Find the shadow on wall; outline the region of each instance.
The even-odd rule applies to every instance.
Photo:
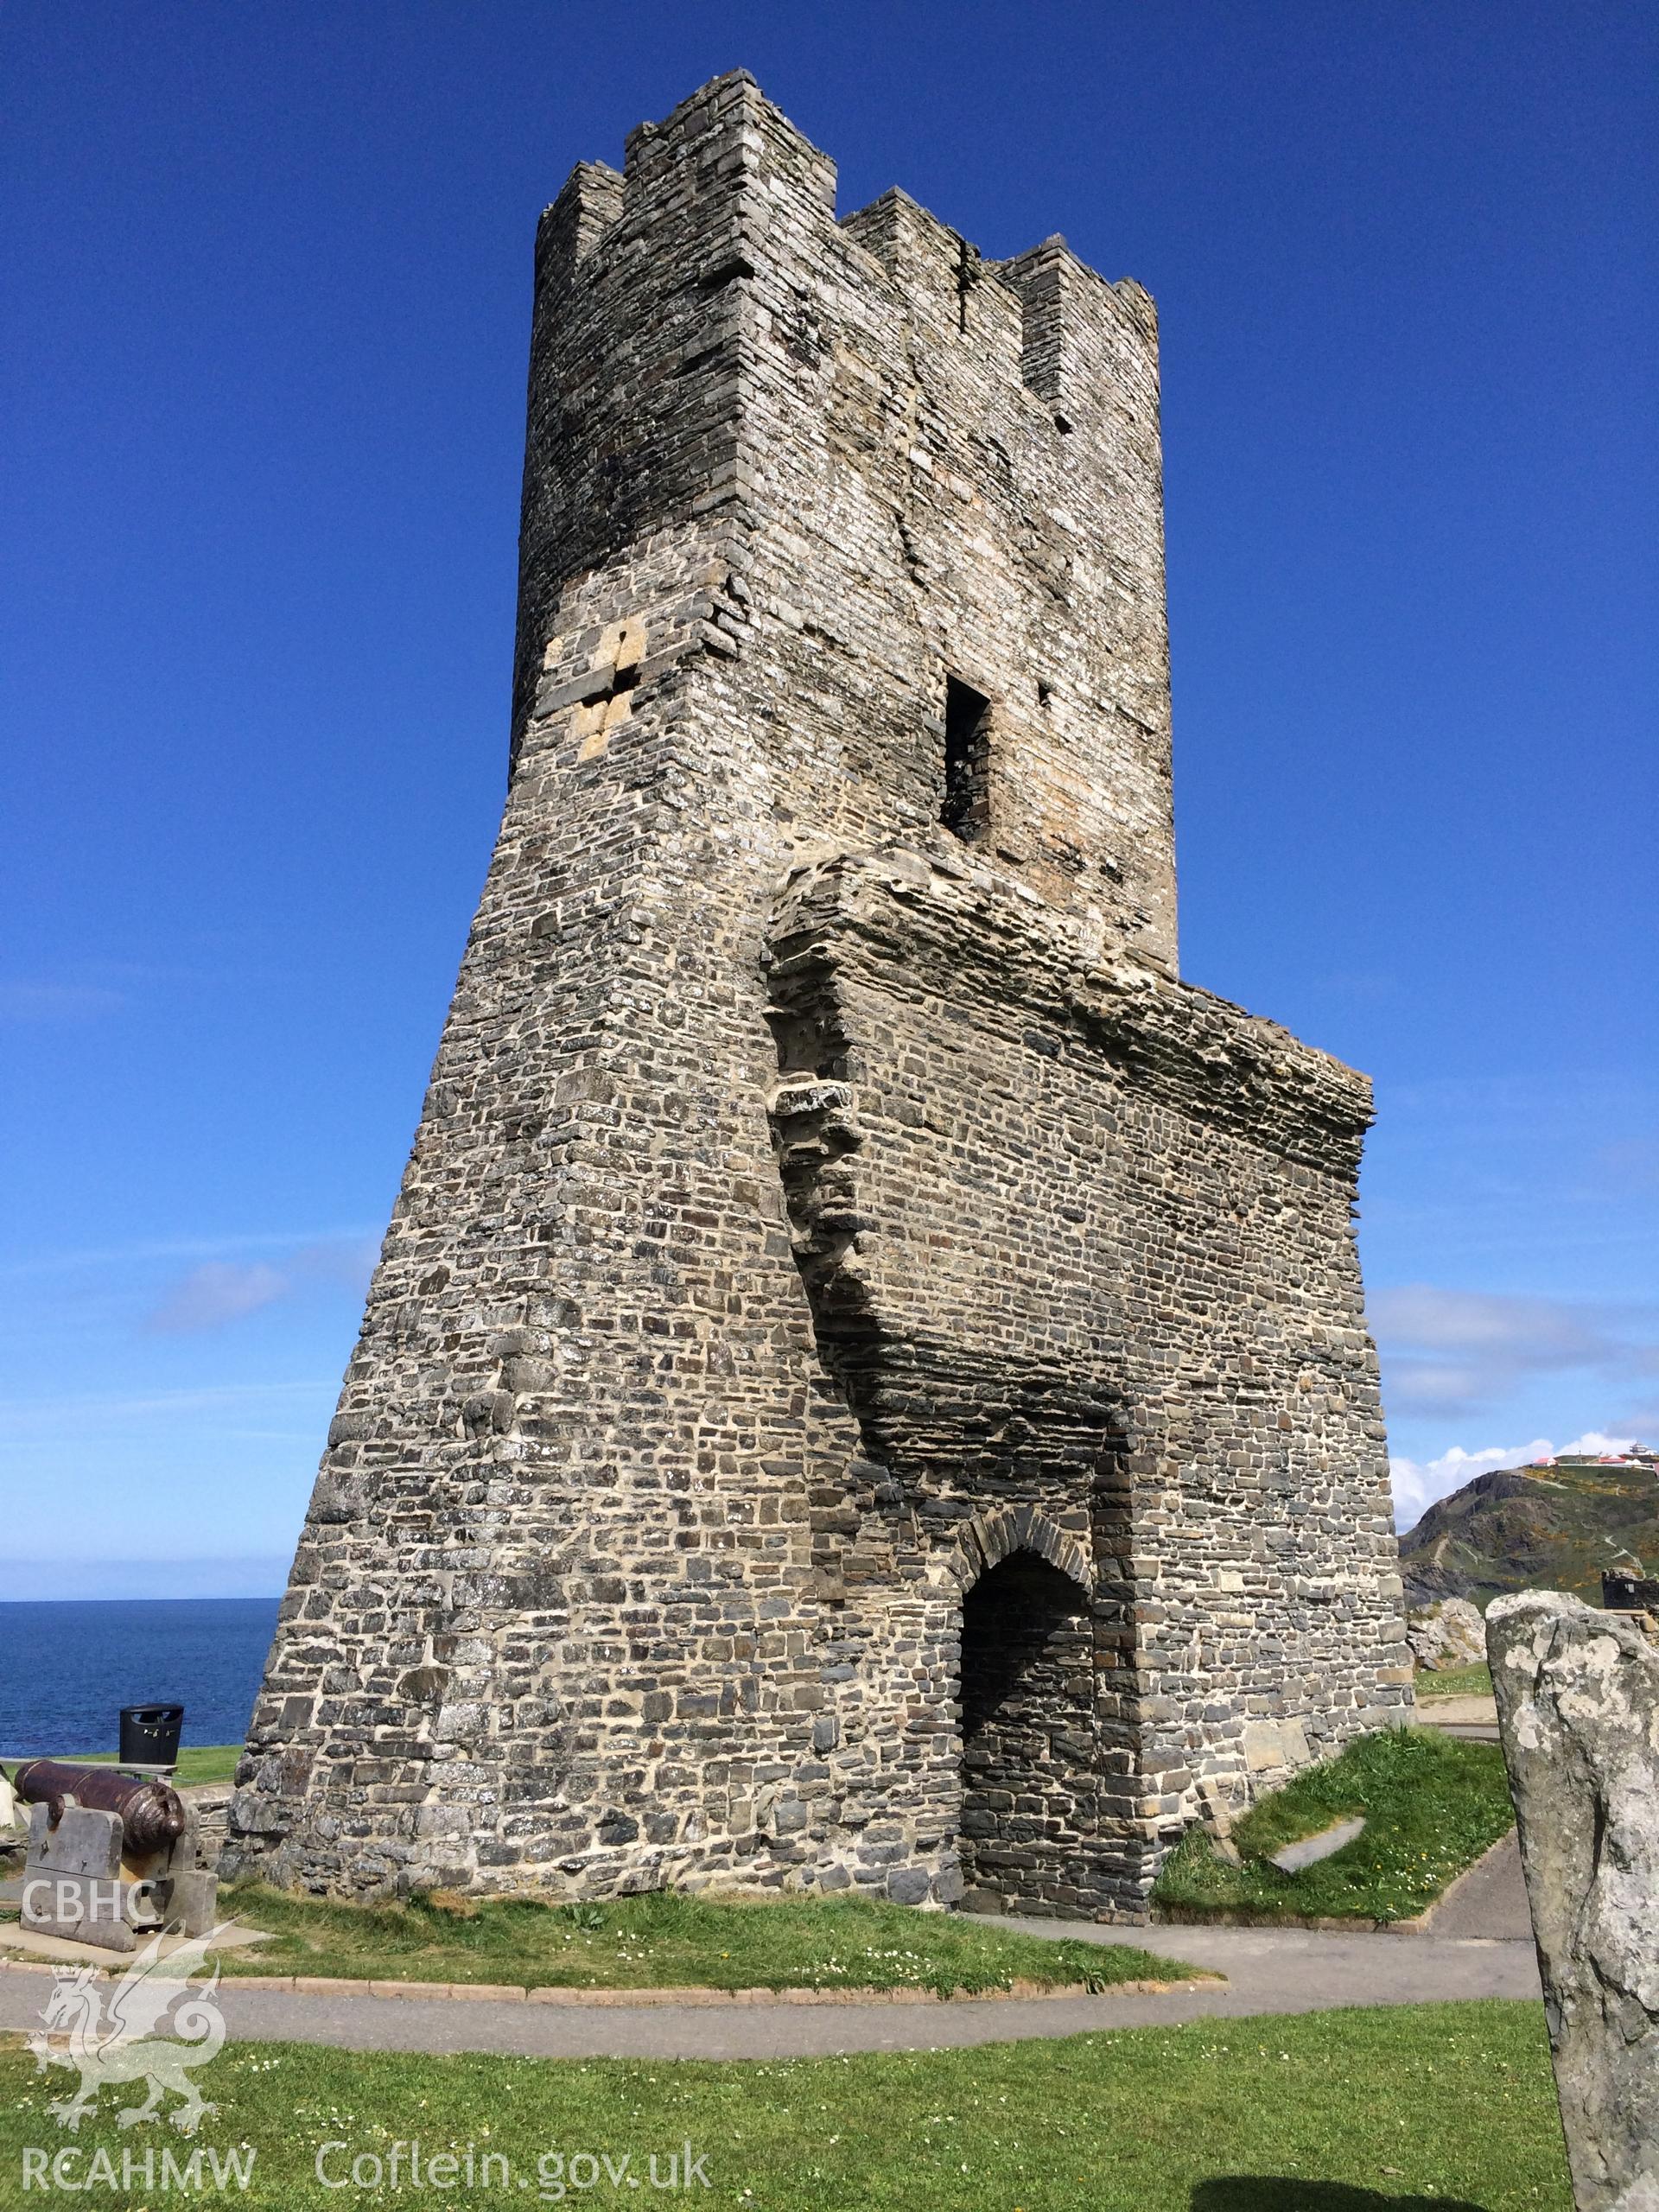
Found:
[[[1346,2184],[1265,2176],[1217,2177],[1198,2184],[1191,2194],[1189,2212],[1481,2212],[1481,2208],[1468,2200],[1451,2200],[1442,2196],[1394,2196]]]

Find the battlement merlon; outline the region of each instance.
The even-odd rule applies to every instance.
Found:
[[[536,278],[537,291],[548,276],[573,270],[620,219],[624,207],[625,181],[621,174],[602,162],[579,162],[555,200],[544,210],[538,224],[536,245]]]

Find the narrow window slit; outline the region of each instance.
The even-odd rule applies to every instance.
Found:
[[[944,826],[965,842],[982,836],[988,827],[990,702],[985,696],[955,677],[947,677],[944,798],[939,817]]]

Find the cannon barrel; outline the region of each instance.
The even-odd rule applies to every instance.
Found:
[[[141,1854],[162,1849],[181,1838],[188,1825],[184,1805],[175,1791],[163,1783],[124,1776],[115,1770],[35,1758],[19,1766],[13,1779],[16,1794],[23,1802],[47,1803],[54,1824],[60,1817],[64,1799],[71,1796],[82,1807],[118,1815],[122,1820],[124,1847]]]

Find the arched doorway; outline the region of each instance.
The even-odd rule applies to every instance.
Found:
[[[1054,1914],[1087,1910],[1089,1849],[1098,1827],[1099,1784],[1096,1738],[1091,1616],[1088,1594],[1072,1578],[1030,1550],[1020,1549],[988,1568],[963,1598],[961,1659],[963,1783],[960,1849],[967,1904],[986,1909]]]

